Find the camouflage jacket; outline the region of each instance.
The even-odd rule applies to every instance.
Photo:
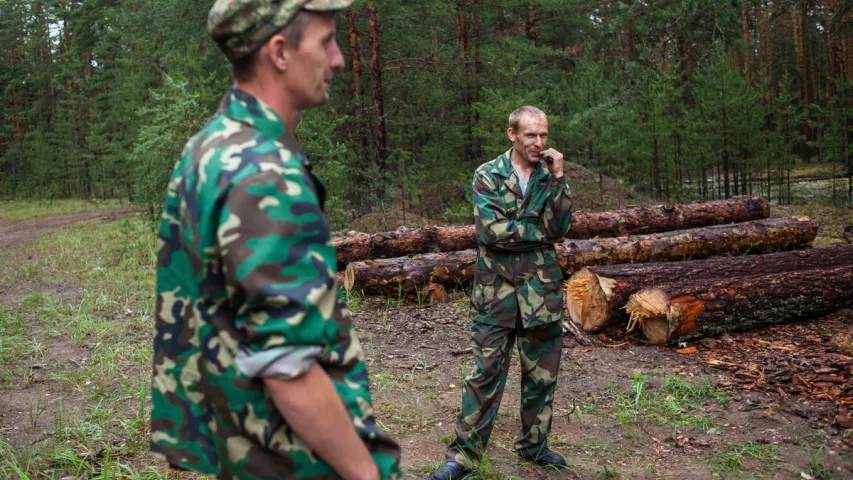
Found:
[[[217,114],[188,143],[170,178],[160,227],[157,273],[156,323],[152,385],[151,451],[176,467],[229,478],[338,478],[286,423],[265,388],[262,377],[293,378],[305,372],[315,361],[326,371],[351,416],[354,428],[372,453],[384,479],[398,475],[399,448],[391,438],[379,430],[374,419],[364,354],[336,284],[336,256],[322,208],[325,193],[296,141],[273,110],[255,98],[233,87],[224,97]]]
[[[562,306],[561,273],[558,265],[554,245],[569,231],[571,220],[571,192],[564,178],[554,179],[542,164],[537,164],[527,183],[527,199],[523,197],[518,176],[510,162],[510,150],[497,158],[480,166],[475,172],[473,182],[473,206],[478,245],[478,256],[474,287],[471,300],[475,322],[514,328],[518,314],[525,328],[561,320],[566,316]]]

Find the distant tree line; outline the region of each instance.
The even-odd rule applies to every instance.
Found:
[[[358,0],[352,9],[337,16],[339,43],[347,59],[347,68],[335,79],[330,105],[305,115],[296,133],[331,190],[330,216],[337,222],[394,205],[447,221],[471,215],[467,200],[473,168],[508,148],[505,132],[508,112],[525,103],[540,106],[550,115],[552,144],[574,161],[665,200],[716,199],[742,194],[762,195],[782,203],[791,201],[790,174],[796,160],[832,164],[833,175],[848,179],[833,198],[839,204],[853,200],[853,130],[853,0],[802,1],[720,0],[600,1],[558,0],[484,2],[479,0]],[[157,205],[162,200],[168,175],[187,138],[205,123],[229,82],[228,65],[205,33],[210,0],[0,0],[0,197],[124,197]]]

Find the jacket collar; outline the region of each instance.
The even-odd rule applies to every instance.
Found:
[[[307,167],[309,163],[296,138],[289,132],[278,114],[268,105],[256,97],[232,85],[221,99],[217,112],[233,120],[252,127],[261,136],[276,140],[298,158],[303,165]]]
[[[493,164],[490,172],[508,179],[513,176],[517,176],[511,162],[511,158],[512,148],[511,148],[498,157],[498,161]],[[533,172],[531,173],[530,180],[538,179],[544,172],[540,161],[534,168]]]

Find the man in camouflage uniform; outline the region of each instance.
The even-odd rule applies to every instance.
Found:
[[[156,319],[152,388],[151,451],[175,468],[238,479],[382,479],[399,477],[399,446],[378,428],[374,419],[364,354],[336,285],[336,256],[322,208],[326,195],[293,134],[301,111],[324,104],[332,74],[343,67],[343,57],[335,41],[333,11],[350,5],[353,0],[216,0],[209,17],[208,29],[232,64],[235,83],[224,96],[217,114],[188,143],[169,182],[159,235]]]
[[[434,473],[433,480],[447,480],[461,478],[470,473],[472,463],[486,448],[505,386],[513,344],[517,342],[522,373],[521,410],[522,430],[515,443],[515,451],[521,458],[544,466],[563,467],[566,463],[563,457],[548,448],[547,437],[551,427],[553,400],[561,356],[562,334],[560,323],[564,316],[560,284],[562,277],[557,261],[554,243],[560,241],[570,228],[571,208],[570,190],[563,175],[563,155],[552,148],[545,150],[549,125],[545,113],[534,107],[523,107],[510,114],[508,133],[512,148],[496,159],[481,165],[474,174],[473,185],[474,218],[479,247],[475,281],[471,300],[473,315],[471,346],[475,364],[465,381],[461,411],[455,424],[456,438],[447,451],[447,463]]]

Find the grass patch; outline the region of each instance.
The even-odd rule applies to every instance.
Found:
[[[128,205],[117,200],[97,201],[74,199],[59,199],[55,200],[28,201],[14,200],[0,200],[0,225],[26,220],[43,216],[115,208]]]
[[[641,419],[672,427],[674,429],[687,427],[701,429],[706,431],[717,424],[716,416],[704,412],[705,408],[713,404],[727,405],[730,399],[728,394],[721,389],[710,384],[710,379],[703,383],[693,383],[674,376],[664,376],[658,387],[653,386],[646,374],[635,374],[628,388],[613,386],[609,388],[612,400],[606,413],[620,421],[624,428],[627,437],[639,441],[632,427]]]
[[[0,259],[0,270],[11,300],[0,304],[0,387],[15,388],[18,399],[28,399],[29,419],[18,423],[20,431],[0,443],[0,478],[175,478],[148,457],[147,423],[154,299],[155,236],[147,220],[139,217],[109,222],[93,222],[72,226]]]
[[[416,366],[407,372],[390,372],[384,369],[371,375],[372,390],[377,397],[389,398],[389,402],[376,402],[375,408],[382,413],[380,422],[383,429],[394,435],[424,431],[440,420],[425,407],[428,403],[434,401],[441,389],[441,385],[434,377],[433,373],[420,369]]]
[[[800,448],[810,455],[809,463],[803,472],[812,478],[818,480],[824,480],[833,478],[833,470],[822,463],[821,457],[825,455],[824,450],[827,444],[826,439],[822,433],[813,432],[803,437],[795,437]]]
[[[745,444],[730,444],[726,450],[714,452],[711,458],[711,464],[710,471],[725,478],[742,478],[746,476],[751,476],[773,470],[776,463],[783,461],[779,455],[779,449],[775,446],[750,442]]]
[[[617,479],[621,477],[617,470],[613,469],[611,470],[608,466],[603,466],[605,467],[595,472],[595,476],[596,480]]]
[[[472,467],[474,478],[485,480],[506,480],[512,478],[503,474],[499,469],[497,465],[491,457],[483,453],[479,458],[472,461]]]

